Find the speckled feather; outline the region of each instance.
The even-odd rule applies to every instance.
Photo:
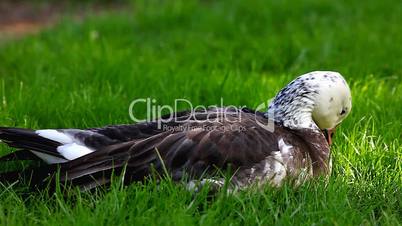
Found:
[[[275,117],[275,121],[280,123],[289,128],[309,128],[318,131],[320,130],[312,118],[312,112],[317,103],[316,99],[318,95],[322,95],[330,89],[339,90],[344,90],[346,98],[351,102],[351,98],[349,88],[344,78],[338,72],[324,71],[317,71],[309,73],[300,76],[291,82],[278,93],[269,107],[268,112],[272,112]],[[330,102],[334,101],[334,96],[327,95],[325,101]],[[347,106],[346,113],[350,112],[351,107]]]

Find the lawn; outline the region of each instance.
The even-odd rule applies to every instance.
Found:
[[[222,191],[212,198],[208,197],[206,189],[195,195],[186,190],[184,186],[165,181],[158,185],[153,182],[122,187],[116,182],[109,191],[83,194],[72,188],[67,197],[42,193],[26,194],[23,187],[16,185],[5,185],[0,188],[0,225],[118,225],[330,225],[402,225],[402,3],[398,1],[333,1],[309,0],[302,3],[291,1],[228,1],[151,1],[131,3],[125,11],[93,14],[81,22],[67,16],[57,25],[38,34],[0,44],[0,125],[33,128],[98,127],[110,124],[131,123],[128,110],[131,101],[137,98],[155,98],[158,104],[173,104],[175,98],[187,98],[194,104],[212,105],[219,104],[222,96],[225,104],[246,105],[252,108],[273,97],[278,90],[298,75],[315,70],[333,70],[342,73],[350,85],[353,95],[353,111],[337,131],[332,149],[334,169],[329,180],[319,179],[307,183],[297,188],[287,186],[277,189],[266,186],[263,191],[247,190],[232,195]],[[12,150],[1,144],[0,154],[8,153]],[[145,108],[136,113],[145,117]]]

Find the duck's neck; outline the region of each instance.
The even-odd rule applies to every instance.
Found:
[[[314,103],[315,93],[307,90],[294,90],[284,88],[286,89],[281,90],[271,103],[268,109],[267,115],[272,118],[274,118],[275,122],[279,123],[286,127],[293,129],[311,129],[319,131],[318,127],[314,121],[312,115],[314,108]]]

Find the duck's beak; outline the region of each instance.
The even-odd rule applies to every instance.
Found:
[[[332,143],[332,138],[335,132],[336,128],[331,128],[333,129],[324,129],[323,132],[329,145],[333,144]]]

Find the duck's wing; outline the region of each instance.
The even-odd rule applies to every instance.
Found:
[[[143,122],[143,123],[124,125],[114,125],[101,128],[81,129],[47,129],[35,130],[20,128],[4,127],[0,127],[0,141],[2,141],[11,147],[18,149],[18,151],[9,154],[0,158],[0,161],[15,160],[22,160],[31,159],[35,160],[39,158],[49,164],[63,163],[83,156],[110,145],[129,141],[146,139],[163,131],[158,128],[158,122]]]
[[[4,127],[0,127],[0,141],[2,141],[11,147],[18,149],[18,151],[9,154],[0,158],[0,161],[17,160],[24,160],[28,159],[35,160],[42,160],[49,164],[63,163],[83,156],[98,150],[106,146],[136,140],[142,140],[163,132],[160,121],[153,121],[134,124],[118,125],[113,125],[100,128],[80,129],[47,129],[35,130],[20,128]],[[170,115],[164,115],[161,119],[176,117],[176,119],[169,122],[164,122],[164,125],[167,126],[178,121],[183,121],[192,116],[190,111],[183,111]]]
[[[266,120],[260,115],[250,112],[237,111],[222,115],[217,112],[208,114],[200,113],[193,113],[192,118],[184,122],[169,123],[169,128],[165,127],[165,131],[141,140],[136,140],[118,143],[104,147],[95,152],[69,162],[62,165],[62,181],[68,181],[80,186],[88,188],[108,183],[112,174],[120,174],[124,172],[124,178],[126,183],[143,180],[154,172],[160,175],[167,173],[175,180],[179,180],[185,177],[199,177],[206,173],[216,172],[216,170],[224,171],[230,167],[233,171],[241,167],[249,167],[262,160],[271,153],[278,151],[278,144],[275,133],[271,132],[260,126],[257,122]]]

